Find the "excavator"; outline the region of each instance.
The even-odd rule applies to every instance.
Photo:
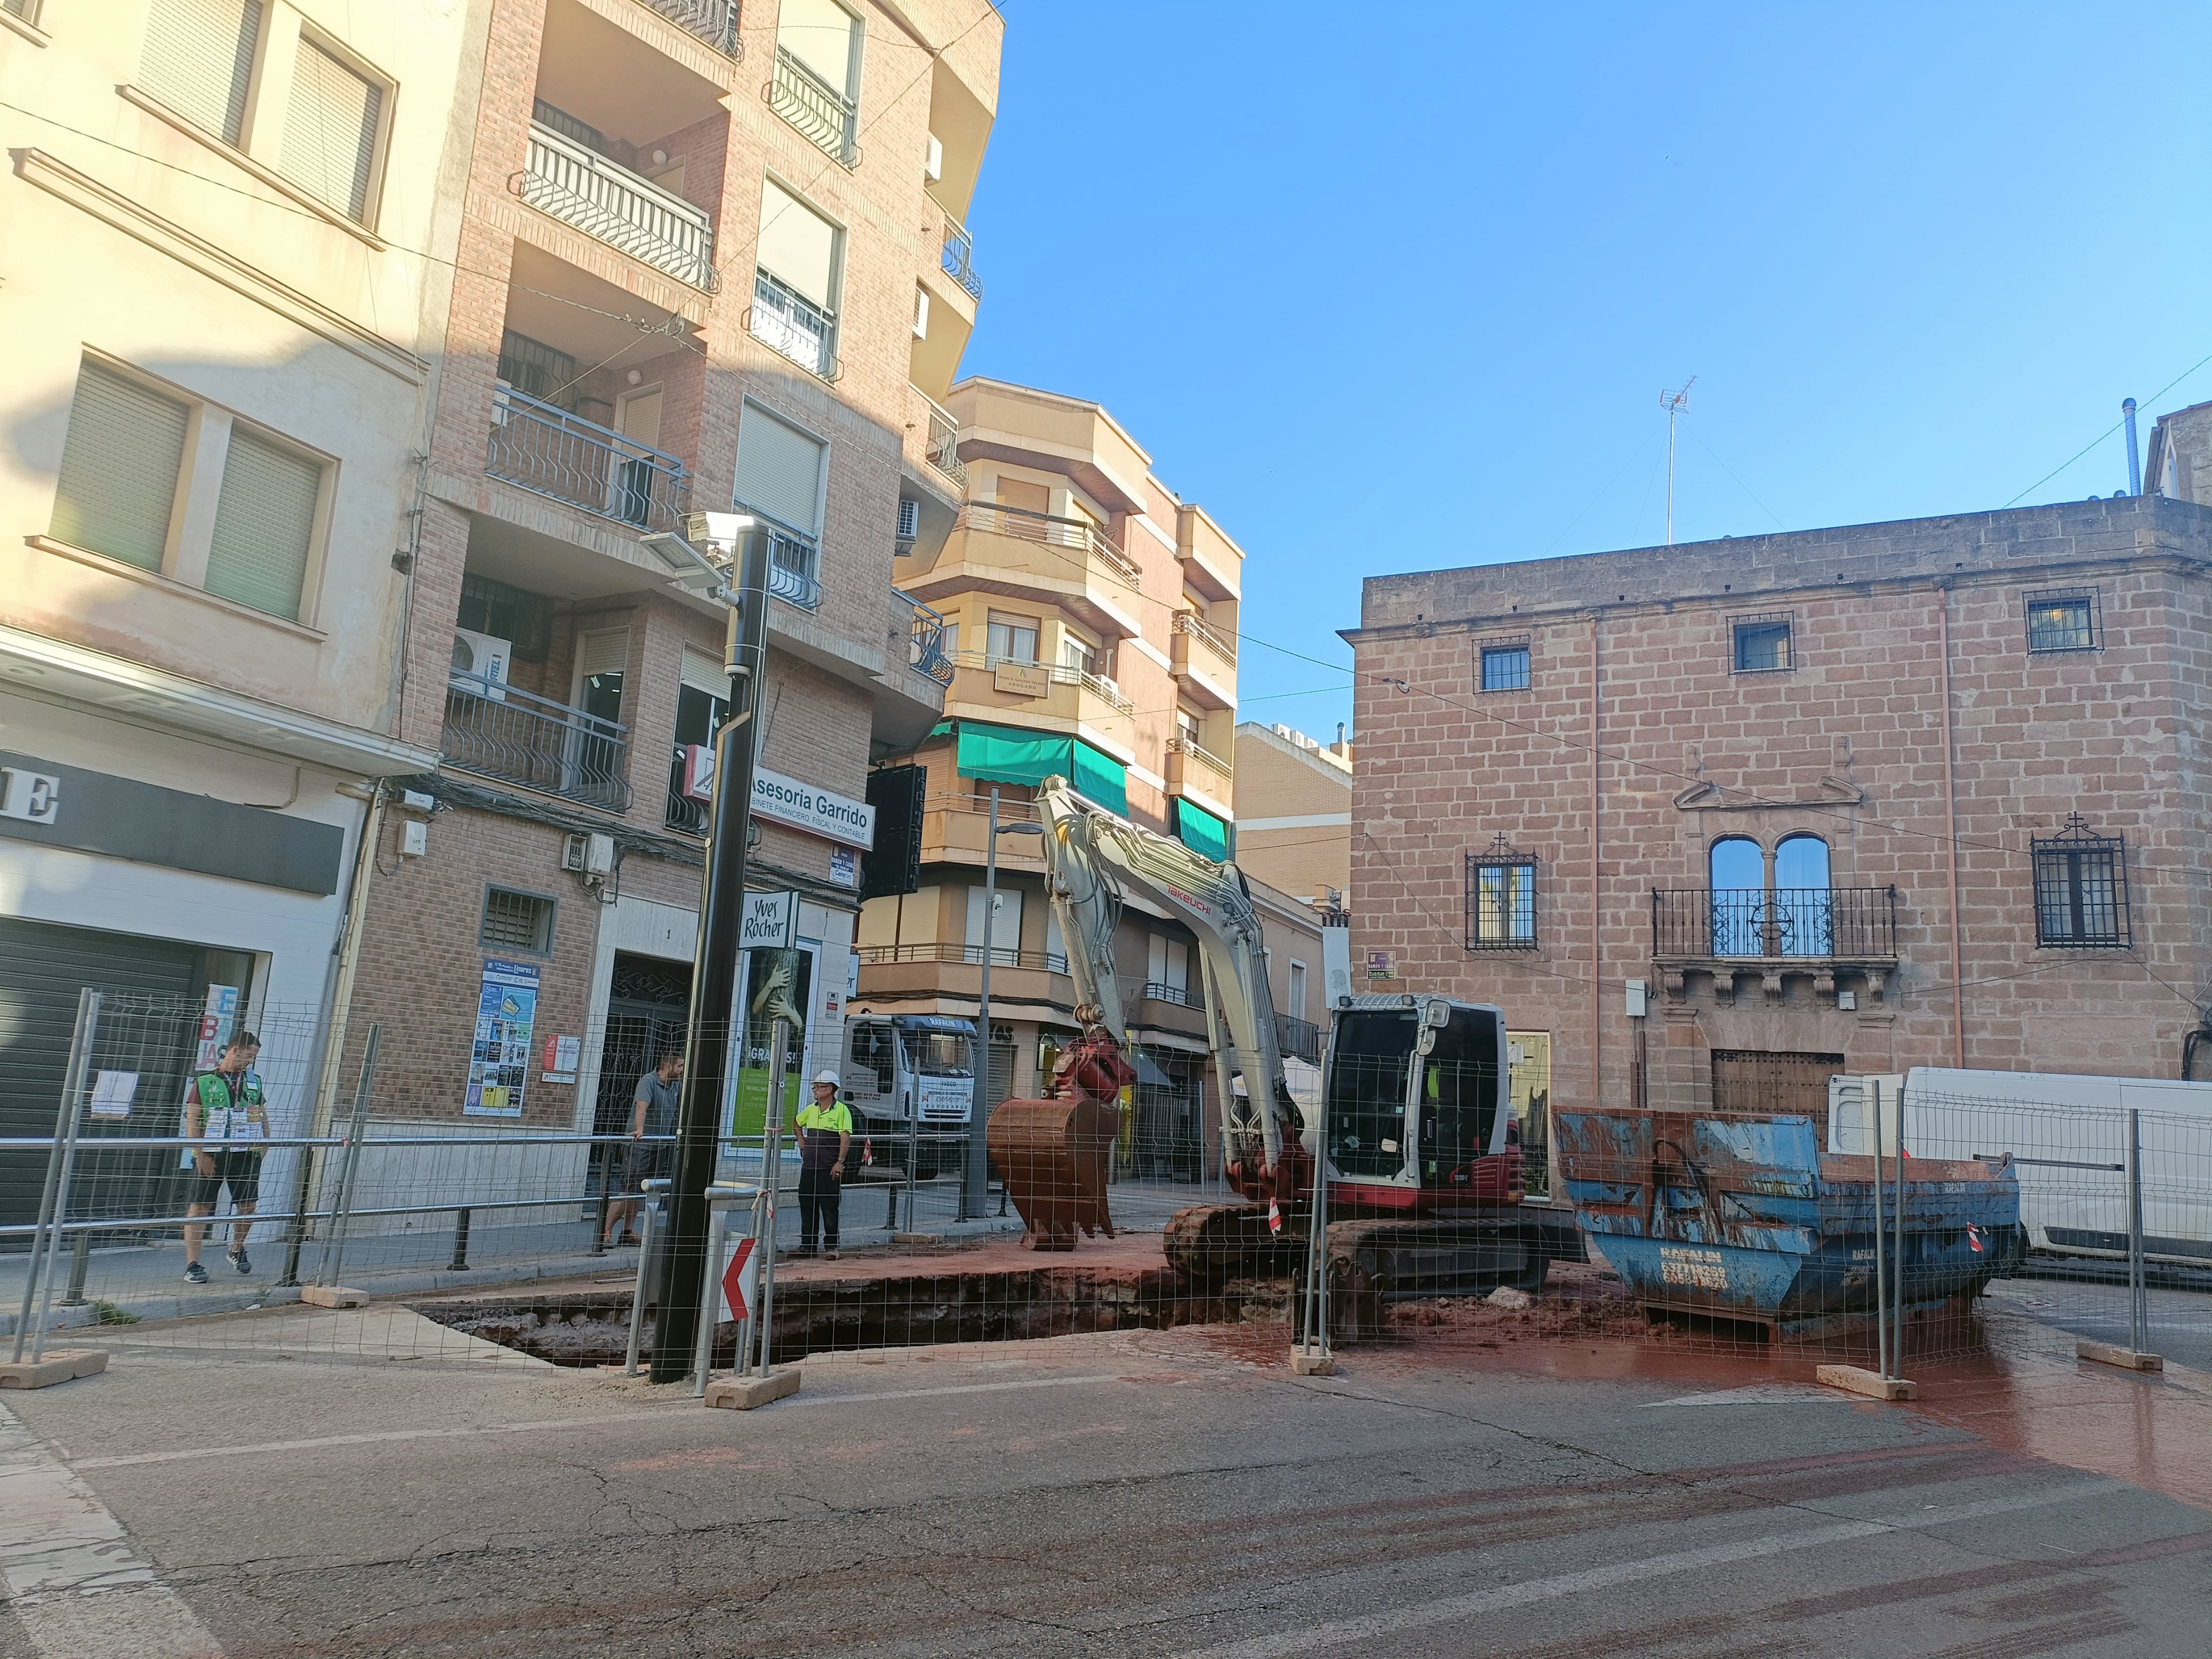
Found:
[[[1481,1294],[1503,1284],[1534,1291],[1553,1260],[1585,1260],[1571,1210],[1525,1203],[1517,1126],[1507,1099],[1504,1011],[1431,994],[1340,996],[1330,1012],[1319,1122],[1310,1121],[1287,1087],[1259,916],[1239,872],[1085,801],[1060,776],[1039,786],[1048,892],[1065,940],[1078,999],[1116,1039],[1129,1030],[1113,941],[1121,908],[1132,894],[1185,922],[1196,936],[1226,1182],[1243,1202],[1192,1206],[1175,1215],[1164,1237],[1167,1261],[1188,1282],[1297,1273],[1317,1257],[1308,1235],[1316,1170],[1322,1169],[1329,1339],[1341,1341],[1376,1334],[1393,1302]],[[1073,1247],[1070,1218],[1105,1225],[1103,1164],[1079,1171],[1080,1153],[1042,1157],[1042,1139],[1023,1130],[1051,1110],[1047,1103],[1008,1102],[994,1113],[990,1149],[1024,1218],[1052,1211],[1047,1190],[1085,1195],[1048,1228],[1048,1249]]]

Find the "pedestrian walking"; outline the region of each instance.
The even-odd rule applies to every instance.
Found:
[[[672,1170],[674,1148],[665,1138],[675,1134],[679,1114],[684,1056],[678,1049],[663,1052],[654,1069],[641,1076],[633,1092],[633,1117],[629,1146],[618,1151],[623,1160],[619,1180],[623,1196],[609,1206],[605,1245],[617,1245],[626,1224],[630,1227],[627,1243],[641,1242],[635,1220],[644,1200],[644,1182],[650,1179],[665,1179]]]
[[[842,1186],[852,1133],[850,1109],[838,1097],[840,1078],[835,1070],[824,1069],[813,1079],[811,1103],[799,1112],[796,1121],[801,1163],[799,1193],[802,1224],[802,1243],[796,1254],[803,1258],[815,1256],[819,1238],[825,1260],[839,1260],[839,1218]]]
[[[255,1034],[240,1029],[228,1040],[214,1071],[197,1074],[189,1085],[183,1113],[185,1139],[196,1142],[190,1152],[193,1178],[186,1215],[201,1218],[213,1213],[227,1185],[236,1217],[231,1224],[228,1262],[241,1276],[252,1273],[246,1243],[257,1204],[261,1167],[270,1132],[261,1078],[252,1069],[260,1046]],[[206,1227],[187,1224],[184,1228],[186,1282],[205,1285],[209,1276],[199,1258]]]

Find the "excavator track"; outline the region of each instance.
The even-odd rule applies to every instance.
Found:
[[[1294,1232],[1287,1217],[1281,1233],[1271,1231],[1266,1204],[1241,1203],[1193,1206],[1176,1212],[1163,1231],[1163,1248],[1168,1264],[1187,1281],[1210,1288],[1236,1279],[1279,1278],[1291,1273],[1303,1249],[1303,1237]]]
[[[1570,1211],[1527,1205],[1507,1206],[1462,1216],[1409,1220],[1386,1218],[1344,1220],[1329,1224],[1327,1242],[1331,1341],[1346,1344],[1376,1339],[1386,1332],[1388,1307],[1399,1301],[1484,1295],[1502,1285],[1533,1292],[1541,1289],[1551,1261],[1586,1261],[1583,1245]],[[1304,1283],[1303,1260],[1292,1267],[1295,1281]]]

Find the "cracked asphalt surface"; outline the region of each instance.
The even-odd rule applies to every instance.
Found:
[[[810,1359],[800,1395],[751,1414],[702,1410],[685,1392],[552,1370],[124,1351],[106,1375],[7,1404],[95,1493],[231,1656],[1114,1654],[1468,1654],[1571,1659],[1609,1656],[2204,1656],[2212,1616],[2212,1513],[2139,1486],[2048,1460],[1923,1414],[1790,1387],[1696,1389],[1678,1378],[1475,1370],[1454,1353],[1352,1352],[1337,1378],[1294,1379],[1249,1327]],[[0,1613],[3,1659],[39,1654],[22,1626]]]

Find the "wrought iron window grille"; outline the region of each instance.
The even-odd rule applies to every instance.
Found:
[[[1513,848],[1501,832],[1488,850],[1466,855],[1466,948],[1469,951],[1530,950],[1536,948],[1536,858]]]
[[[1792,671],[1796,664],[1793,616],[1786,612],[1730,617],[1731,671],[1736,673],[1781,672]]]
[[[2094,589],[2031,593],[2025,599],[2027,651],[2033,655],[2099,650],[2103,643],[2098,592]]]
[[[1477,647],[1478,690],[1483,692],[1527,690],[1531,685],[1532,640],[1525,636],[1484,641]]]
[[[2065,829],[2054,837],[2033,839],[2031,844],[2039,948],[2130,949],[2132,944],[2124,836],[2100,836],[2091,832],[2079,813],[2070,813]]]

